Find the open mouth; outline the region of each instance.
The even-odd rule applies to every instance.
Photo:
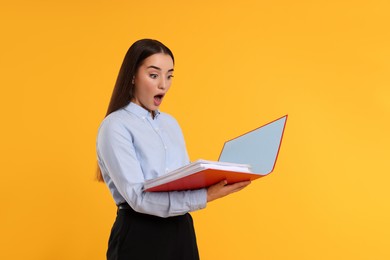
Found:
[[[158,94],[160,95],[155,95],[154,98],[154,102],[155,106],[159,106],[161,103],[164,96],[164,94]]]

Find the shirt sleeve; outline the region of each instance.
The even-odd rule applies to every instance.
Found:
[[[160,192],[147,192],[143,191],[144,175],[135,151],[131,134],[122,124],[112,121],[109,123],[102,124],[99,130],[97,141],[97,149],[99,165],[106,181],[109,186],[114,185],[116,189],[131,207],[137,212],[164,217],[180,215],[206,207],[207,199],[207,193],[206,189],[202,189],[190,191]]]

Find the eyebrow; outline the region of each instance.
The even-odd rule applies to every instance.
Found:
[[[160,70],[162,69],[156,66],[151,65],[151,66],[146,67],[148,68],[152,68],[158,70],[162,71]],[[170,72],[174,71],[173,67],[172,69],[168,70],[168,72]]]

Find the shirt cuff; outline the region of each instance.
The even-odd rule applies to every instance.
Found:
[[[206,207],[207,203],[207,189],[203,188],[205,189],[200,189],[192,191],[193,193],[192,199],[193,199],[192,203],[191,204],[191,211],[194,211],[202,209]]]

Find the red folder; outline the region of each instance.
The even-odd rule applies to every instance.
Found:
[[[199,160],[167,174],[145,182],[144,187],[145,191],[169,191],[190,190],[208,187],[225,179],[229,185],[241,181],[254,180],[267,175],[273,171],[279,152],[287,118],[287,115],[231,140],[226,142],[224,146],[218,162]]]
[[[230,184],[242,181],[254,180],[267,175],[262,175],[250,173],[239,172],[235,172],[223,170],[211,169],[205,169],[198,172],[188,176],[179,179],[147,189],[146,191],[151,191],[155,192],[160,191],[169,191],[192,190],[207,187],[217,183],[223,180],[227,180],[227,184]]]

